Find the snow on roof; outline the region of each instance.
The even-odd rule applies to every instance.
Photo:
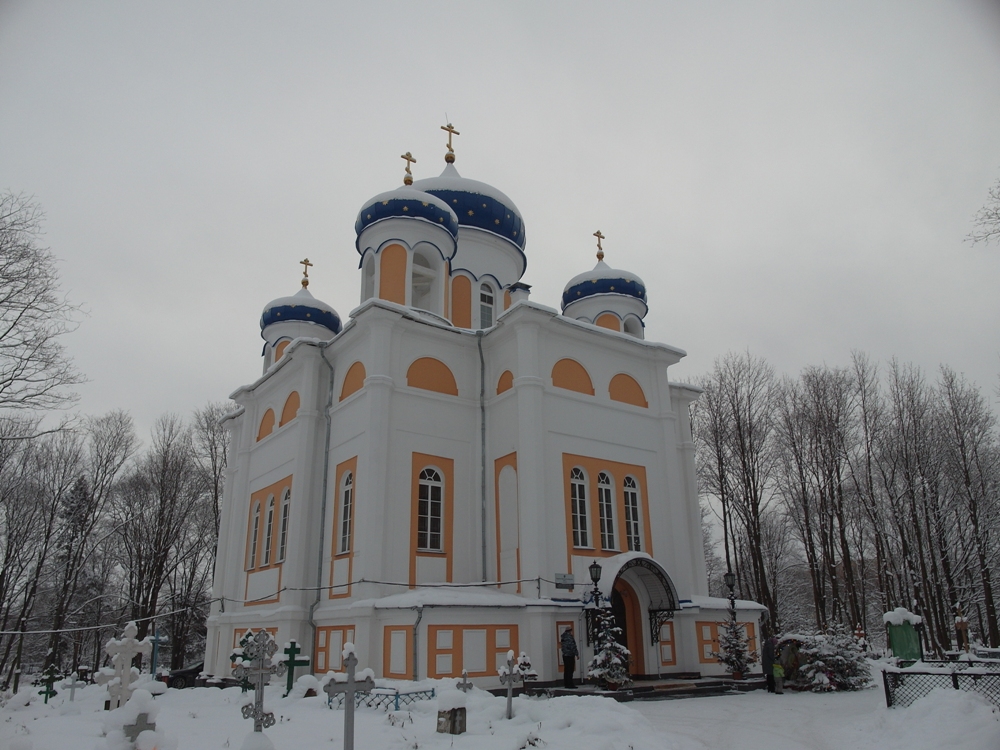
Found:
[[[728,598],[705,596],[691,595],[688,600],[692,606],[699,607],[703,609],[728,609],[729,605]],[[735,602],[737,610],[752,610],[765,611],[766,607],[759,603],[749,600],[736,599]]]
[[[922,623],[922,617],[914,614],[902,607],[898,607],[892,611],[883,614],[883,623],[900,626],[905,622],[909,622],[913,625],[918,625]]]
[[[540,599],[505,593],[492,589],[476,587],[457,587],[436,586],[418,588],[376,599],[367,599],[354,602],[351,607],[373,607],[377,609],[410,609],[423,606],[453,607],[476,606],[503,607],[550,606],[580,606],[580,601],[557,601],[545,598]]]

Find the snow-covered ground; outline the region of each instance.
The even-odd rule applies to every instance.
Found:
[[[455,748],[473,750],[518,750],[535,747],[557,750],[701,750],[705,748],[738,748],[742,750],[856,749],[903,750],[994,750],[1000,747],[1000,712],[976,696],[943,690],[906,709],[886,709],[881,688],[854,693],[769,695],[761,691],[729,696],[620,704],[604,697],[580,696],[550,699],[514,699],[515,719],[504,720],[505,700],[477,690],[467,696],[468,732],[460,737],[435,733],[438,701],[426,701],[394,714],[363,708],[356,713],[357,750]],[[104,689],[93,685],[76,693],[77,714],[68,713],[68,691],[63,691],[46,706],[38,695],[26,706],[16,707],[21,695],[0,710],[0,750],[60,750],[74,748],[107,750],[110,746],[103,734],[108,714],[102,711]],[[253,723],[240,717],[240,707],[246,698],[236,689],[195,688],[169,692],[156,698],[158,728],[167,730],[168,744],[184,750],[240,749]],[[343,710],[328,710],[324,697],[281,699],[282,689],[277,684],[268,688],[268,705],[279,722],[266,732],[277,750],[342,748]],[[446,705],[461,699],[448,680],[435,682]]]

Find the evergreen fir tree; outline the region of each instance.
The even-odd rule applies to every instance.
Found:
[[[735,613],[730,609],[730,616],[719,636],[720,651],[711,653],[731,673],[745,674],[751,665],[759,661],[758,652],[749,650],[744,626],[736,622]]]
[[[602,683],[613,683],[621,687],[626,687],[632,684],[629,672],[630,651],[616,639],[621,636],[621,629],[617,625],[611,608],[601,608],[596,612],[595,637],[595,655],[590,663],[589,672]]]

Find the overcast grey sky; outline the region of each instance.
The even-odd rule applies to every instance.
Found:
[[[65,343],[90,382],[80,389],[82,412],[129,408],[143,432],[165,410],[184,414],[258,377],[260,370],[259,316],[264,303],[297,290],[302,257],[313,260],[311,290],[346,316],[360,298],[353,222],[364,200],[401,183],[403,151],[413,151],[418,180],[443,169],[445,113],[459,131],[456,165],[463,175],[493,184],[512,198],[524,215],[532,299],[556,307],[565,281],[595,264],[593,231],[603,230],[608,264],[639,273],[648,286],[647,338],[681,347],[690,354],[671,375],[690,380],[728,350],[750,349],[790,375],[811,364],[847,365],[852,349],[917,363],[933,375],[944,361],[994,394],[1000,367],[1000,248],[964,244],[973,215],[1000,174],[1000,2],[974,2],[494,3],[1,2],[0,7],[0,187],[33,194],[48,213],[45,241],[60,258],[64,289],[90,313]]]

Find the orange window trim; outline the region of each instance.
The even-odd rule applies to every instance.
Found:
[[[619,373],[612,378],[609,384],[609,395],[612,400],[629,404],[644,408],[648,408],[648,404],[641,386],[633,377],[624,373]]]
[[[640,496],[643,551],[653,556],[652,537],[649,521],[649,493],[645,467],[572,454],[563,454],[562,468],[563,472],[567,553],[567,570],[573,571],[572,558],[575,553],[589,558],[614,556],[627,549],[624,534],[625,505],[624,500],[624,478],[632,475],[637,481]],[[570,491],[570,472],[575,467],[583,468],[587,479],[587,516],[590,547],[579,548],[573,547],[572,522],[572,507]],[[597,485],[598,476],[603,471],[612,477],[615,495],[615,507],[614,530],[617,550],[605,550],[600,548],[600,532]]]
[[[380,271],[379,298],[402,305],[406,305],[406,273],[408,257],[407,251],[402,245],[392,244],[382,249],[379,254],[380,260]]]
[[[385,626],[383,632],[383,649],[382,653],[383,667],[383,676],[387,678],[402,678],[409,679],[414,673],[413,664],[411,628],[407,626]],[[406,671],[399,673],[390,672],[391,662],[391,639],[393,632],[402,631],[405,635],[405,657]]]
[[[618,316],[612,313],[603,313],[595,320],[595,325],[601,327],[619,332],[621,332],[621,321]]]
[[[498,380],[496,391],[498,395],[505,392],[513,387],[513,376],[510,370],[505,370],[500,376]]]
[[[300,398],[297,391],[292,391],[286,400],[282,410],[281,419],[279,426],[283,426],[295,418],[300,407]]]
[[[260,441],[264,438],[268,436],[273,432],[275,423],[275,415],[273,410],[268,408],[265,412],[261,420],[257,436],[256,441]]]
[[[274,568],[279,569],[279,592],[275,598],[252,602],[247,602],[245,606],[253,606],[277,602],[280,598],[282,561],[277,561],[280,537],[281,500],[286,490],[291,494],[292,482],[292,474],[251,494],[248,519],[247,544],[245,552],[245,559],[249,564],[249,555],[252,542],[254,508],[259,505],[261,512],[261,521],[258,526],[257,557],[255,568],[246,570],[245,599],[251,573]],[[267,503],[270,496],[275,499],[276,522],[272,524],[271,543],[272,554],[270,564],[265,566],[261,564],[265,540]],[[289,507],[293,501],[290,495]]]
[[[517,472],[517,453],[514,452],[495,460],[494,497],[495,515],[496,561],[497,580],[500,581],[501,571],[501,536],[500,501],[499,480],[501,471],[507,466],[511,466]],[[516,567],[518,583],[517,588],[517,593],[521,593],[521,578],[520,547],[518,546],[516,553]]]
[[[518,626],[514,624],[490,625],[429,625],[427,633],[428,656],[427,673],[430,679],[461,676],[463,667],[464,630],[485,630],[487,635],[486,671],[468,672],[469,677],[496,676],[496,655],[512,650],[519,654],[519,641]],[[452,658],[452,671],[447,673],[436,671],[438,654],[450,654]],[[437,636],[440,631],[451,631],[452,639],[452,648],[437,648]],[[497,630],[510,630],[508,647],[496,646]]]
[[[660,660],[661,666],[675,666],[677,662],[677,653],[674,634],[674,623],[670,621],[662,623],[657,646]],[[665,661],[662,656],[662,645],[670,645],[671,653],[671,658]]]
[[[351,596],[351,581],[353,581],[353,563],[355,546],[354,537],[358,494],[357,455],[337,465],[335,472],[336,481],[333,508],[333,532],[331,536],[331,557],[329,575],[329,588],[328,599],[347,598]],[[345,553],[338,552],[340,548],[343,495],[343,481],[345,476],[349,471],[353,476],[351,525],[349,535],[349,551]],[[348,559],[348,586],[341,588],[334,588],[334,566],[337,559]]]
[[[567,358],[563,358],[556,362],[551,372],[552,384],[556,387],[593,396],[595,392],[592,381],[587,371],[579,362]]]
[[[469,278],[460,275],[453,278],[452,285],[452,322],[455,327],[468,329],[472,327],[471,317],[472,299],[472,286]]]
[[[311,660],[311,669],[313,673],[324,673],[331,670],[330,653],[331,634],[339,632],[341,636],[341,643],[353,642],[356,637],[356,627],[352,625],[342,625],[317,627],[314,648],[315,658]],[[321,632],[324,637],[321,639]]]
[[[342,401],[362,388],[367,377],[365,367],[360,361],[355,361],[349,368],[345,376],[339,400]]]
[[[422,357],[415,360],[409,367],[407,371],[407,386],[454,396],[458,396],[458,388],[453,374],[446,364],[435,358],[429,357]]]
[[[417,556],[436,557],[444,556],[446,560],[446,582],[451,582],[453,575],[454,493],[454,459],[413,452],[411,472],[411,505],[409,587],[414,589],[417,584]],[[443,552],[418,550],[419,473],[426,467],[433,467],[441,473],[444,483],[444,504],[442,522]]]

